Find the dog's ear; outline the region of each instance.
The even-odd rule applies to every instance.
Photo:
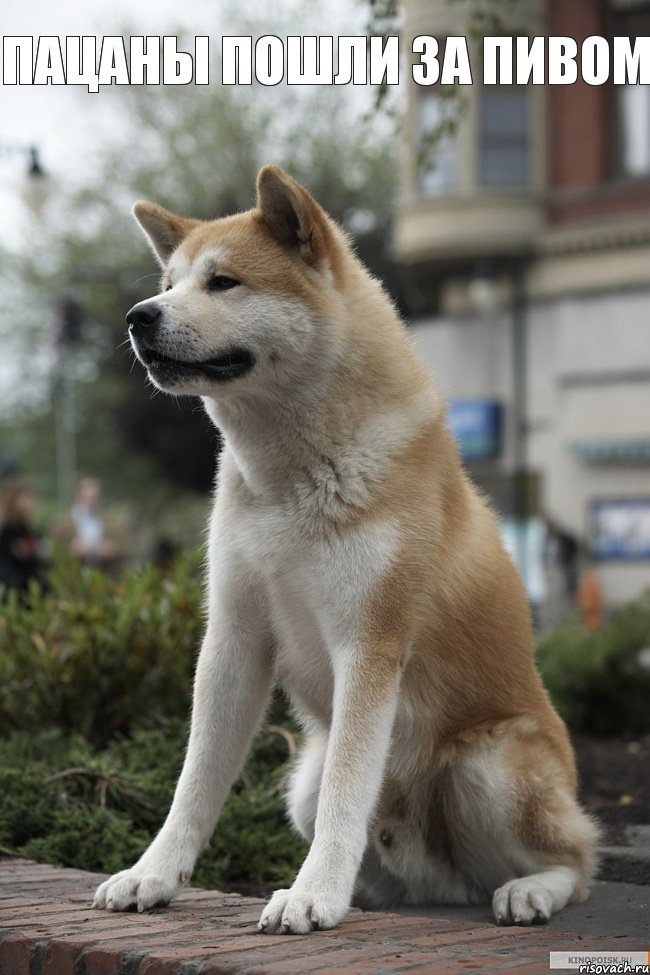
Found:
[[[257,204],[263,223],[278,242],[286,248],[296,250],[307,264],[316,267],[324,259],[331,236],[326,215],[307,191],[277,166],[267,165],[260,170],[257,180]]]
[[[132,208],[133,215],[145,233],[159,262],[165,267],[171,255],[182,241],[200,221],[175,216],[158,205],[144,201],[137,201]]]

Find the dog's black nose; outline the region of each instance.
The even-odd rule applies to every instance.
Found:
[[[126,320],[130,329],[136,333],[141,333],[154,327],[158,324],[161,317],[161,310],[157,303],[152,300],[147,300],[139,303],[133,306],[126,315]]]

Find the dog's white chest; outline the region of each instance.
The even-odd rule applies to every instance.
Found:
[[[305,709],[322,721],[329,721],[333,688],[333,669],[337,654],[349,652],[364,638],[364,611],[374,588],[386,573],[397,551],[397,528],[392,522],[382,521],[334,532],[307,533],[292,511],[269,508],[251,514],[245,528],[246,554],[264,592],[276,645],[278,678]]]

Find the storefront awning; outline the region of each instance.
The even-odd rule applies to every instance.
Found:
[[[636,439],[629,440],[577,441],[571,444],[571,451],[575,457],[587,463],[598,464],[650,464],[650,439]]]

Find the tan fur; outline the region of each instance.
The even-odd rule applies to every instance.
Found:
[[[445,421],[444,406],[384,291],[356,259],[344,235],[301,186],[273,166],[259,173],[257,209],[206,224],[175,217],[151,204],[137,204],[136,213],[164,267],[158,342],[162,354],[187,362],[212,359],[226,348],[250,347],[256,358],[253,370],[221,386],[199,370],[160,383],[164,389],[200,395],[225,438],[211,540],[210,621],[198,668],[192,730],[186,763],[166,825],[138,865],[102,885],[95,903],[116,909],[168,900],[190,872],[201,844],[206,842],[260,715],[273,675],[285,685],[309,735],[290,790],[291,818],[313,846],[291,890],[277,892],[262,916],[261,930],[301,932],[338,923],[348,907],[355,881],[359,898],[369,904],[492,901],[500,924],[545,920],[572,898],[585,897],[594,868],[595,828],[576,803],[576,770],[566,729],[552,708],[534,665],[531,624],[523,586],[499,539],[494,515],[466,478]],[[232,276],[240,284],[223,295],[210,293],[210,276]]]

